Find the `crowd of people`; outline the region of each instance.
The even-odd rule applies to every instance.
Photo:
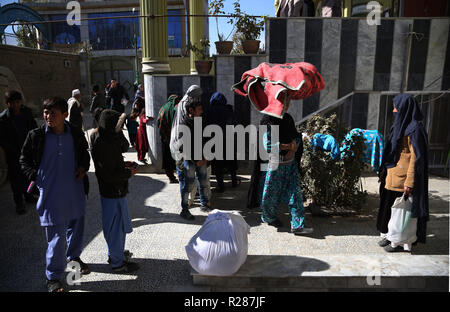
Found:
[[[43,103],[43,116],[45,123],[39,128],[29,109],[23,105],[21,93],[12,90],[4,94],[8,109],[0,114],[0,144],[7,156],[9,178],[17,213],[26,213],[24,201],[35,202],[41,225],[45,231],[48,245],[46,253],[46,285],[50,292],[65,290],[61,279],[68,261],[79,263],[82,274],[89,274],[89,266],[80,259],[83,247],[84,219],[89,182],[87,176],[92,156],[100,194],[103,232],[107,247],[108,260],[114,273],[128,273],[139,269],[138,264],[131,261],[131,252],[125,249],[126,234],[133,232],[127,201],[129,179],[139,172],[137,163],[124,160],[123,154],[134,144],[140,161],[144,162],[148,146],[146,124],[154,119],[145,113],[145,97],[143,86],[138,87],[130,114],[126,116],[123,101],[130,98],[114,78],[103,95],[98,86],[94,86],[89,110],[94,116],[93,131],[86,137],[80,89],[74,90],[69,100],[56,97],[47,99]],[[191,202],[189,198],[198,188],[202,212],[212,211],[209,165],[217,181],[217,192],[225,192],[224,172],[231,174],[231,187],[238,187],[240,180],[237,175],[238,163],[236,159],[209,159],[203,154],[198,157],[196,148],[187,149],[183,128],[194,132],[196,118],[203,121],[202,126],[216,125],[222,130],[229,125],[235,125],[233,108],[222,93],[215,92],[206,108],[202,102],[202,88],[193,84],[184,95],[170,95],[160,110],[156,120],[162,146],[163,168],[171,183],[179,183],[181,202],[180,217],[187,220],[196,219],[189,211]],[[397,197],[408,194],[414,197],[413,217],[418,218],[417,242],[424,243],[428,212],[427,136],[422,124],[423,115],[413,96],[401,94],[394,100],[395,121],[382,159],[385,175],[381,175],[380,206],[377,227],[383,237],[379,244],[388,251],[398,251],[401,246],[392,245],[387,236],[390,208]],[[303,148],[302,134],[297,131],[292,116],[286,112],[282,118],[264,115],[260,123],[268,127],[263,138],[264,149],[269,153],[266,172],[260,170],[261,159],[256,160],[249,189],[248,206],[261,208],[261,221],[275,227],[283,226],[278,217],[279,203],[287,204],[291,215],[290,228],[294,235],[310,234],[314,230],[306,224],[302,193],[298,177]],[[204,147],[206,141],[195,142],[195,136],[190,136],[190,147]],[[272,134],[274,127],[278,127],[280,136],[276,140]],[[124,124],[127,128],[130,141],[124,136]],[[404,248],[411,249],[411,244]]]

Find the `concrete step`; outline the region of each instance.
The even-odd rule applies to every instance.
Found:
[[[311,257],[287,256],[249,255],[243,266],[233,276],[210,276],[199,274],[193,270],[191,274],[195,286],[209,287],[211,291],[444,291],[449,292],[449,255],[430,255],[388,254],[386,255],[323,255]]]

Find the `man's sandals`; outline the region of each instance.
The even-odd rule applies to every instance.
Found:
[[[62,284],[59,280],[47,280],[46,283],[47,288],[48,292],[64,292],[65,290]]]
[[[82,275],[86,275],[90,273],[92,273],[91,272],[87,264],[85,263],[78,257],[67,261],[69,264],[72,261],[77,262],[79,264],[80,268],[80,272]]]
[[[64,287],[60,281],[58,280],[50,280],[46,279],[46,284],[48,292],[63,292],[65,291]],[[73,261],[77,262],[80,266],[80,273],[84,275],[86,275],[90,273],[91,272],[87,264],[83,262],[80,258],[76,258],[74,259],[66,261],[69,263]]]

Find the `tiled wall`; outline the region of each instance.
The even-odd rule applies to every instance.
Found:
[[[223,93],[230,104],[234,106],[236,119],[241,125],[258,124],[262,115],[252,107],[247,99],[236,94],[231,90],[231,86],[239,81],[244,72],[264,62],[278,63],[306,61],[315,65],[323,76],[326,86],[321,92],[307,99],[293,102],[288,110],[296,121],[322,107],[354,91],[366,91],[366,94],[357,93],[346,106],[349,113],[348,120],[353,126],[376,129],[380,113],[380,94],[372,91],[400,91],[405,67],[408,28],[411,23],[414,32],[422,34],[414,37],[407,89],[433,91],[450,89],[450,20],[446,18],[420,19],[387,18],[381,20],[381,26],[369,26],[365,19],[345,18],[270,18],[267,25],[266,38],[267,55],[215,56],[215,76],[154,76],[159,81],[157,93],[167,96],[172,93],[183,94],[191,84],[200,84],[205,92],[203,97],[204,105],[208,105],[209,96],[215,91]]]
[[[275,18],[269,19],[266,35],[266,44],[268,48],[268,61],[278,63],[306,61],[315,65],[322,75],[327,87],[316,95],[295,104],[301,112],[296,112],[297,120],[323,106],[354,91],[400,91],[403,77],[409,25],[413,25],[413,32],[423,34],[414,37],[409,72],[407,91],[420,90],[435,91],[450,89],[450,20],[446,18],[424,19],[382,19],[379,26],[369,26],[365,19],[313,18]],[[367,118],[366,127],[377,125],[375,120],[378,116],[377,94],[357,95],[352,101],[364,107],[355,108],[358,116],[351,118]]]
[[[266,61],[267,59],[266,55],[242,55],[238,56],[216,56],[215,59],[215,84],[217,87],[217,91],[223,93],[227,99],[228,103],[233,105],[237,123],[241,124],[245,126],[249,124],[259,124],[259,120],[262,116],[250,103],[248,99],[237,94],[231,90],[232,85],[240,81],[243,73],[246,71],[258,66],[261,63]]]
[[[152,85],[153,93],[152,92],[153,100],[153,113],[157,115],[160,109],[166,102],[168,97],[173,94],[177,94],[181,97],[185,94],[188,88],[192,85],[198,85],[203,89],[202,102],[204,107],[207,108],[209,104],[209,99],[216,89],[215,85],[214,76],[208,75],[153,75]]]

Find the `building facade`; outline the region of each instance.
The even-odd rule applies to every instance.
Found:
[[[446,0],[376,0],[382,7],[382,17],[438,17],[449,16],[450,12],[450,3]],[[366,17],[369,12],[366,5],[373,0],[342,0],[342,17]],[[321,16],[321,8],[322,0],[314,0],[316,8],[316,15],[317,17]]]
[[[113,76],[127,89],[130,96],[134,93],[134,84],[143,82],[141,63],[142,56],[141,41],[140,4],[140,0],[109,0],[105,1],[93,0],[79,0],[81,8],[81,25],[70,26],[66,21],[67,15],[71,10],[66,8],[67,0],[18,0],[23,4],[28,6],[39,13],[47,20],[52,21],[50,28],[51,38],[51,49],[60,51],[87,52],[82,59],[81,71],[83,88],[89,95],[89,89],[94,85],[105,86]],[[190,74],[189,53],[186,48],[189,36],[189,22],[185,15],[189,12],[189,1],[177,0],[167,0],[168,50],[171,74]]]

